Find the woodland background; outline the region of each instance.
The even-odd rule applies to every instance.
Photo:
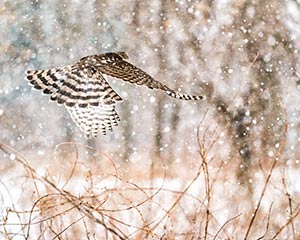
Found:
[[[123,1],[116,0],[66,1],[57,0],[45,1],[1,1],[0,3],[0,141],[2,213],[2,235],[24,239],[36,236],[30,229],[30,216],[36,214],[39,221],[32,228],[44,229],[38,238],[74,239],[76,230],[89,239],[140,238],[192,239],[199,237],[210,239],[225,238],[229,239],[286,237],[286,239],[297,239],[300,235],[299,205],[300,201],[300,188],[297,184],[300,174],[300,131],[300,64],[299,60],[300,40],[300,2],[296,0],[215,0],[191,1],[187,0]],[[101,135],[96,139],[87,139],[74,124],[65,109],[49,101],[49,97],[32,90],[24,79],[24,72],[29,69],[43,69],[71,64],[86,55],[111,51],[127,51],[130,62],[144,70],[161,82],[184,93],[206,96],[204,101],[186,102],[170,98],[161,92],[127,84],[120,80],[109,78],[111,84],[125,101],[117,106],[121,121],[119,126],[106,136]],[[102,186],[109,183],[100,181],[98,177],[104,175],[112,181],[121,181],[110,187],[129,208],[125,215],[106,215],[88,201],[90,205],[81,208],[79,202],[87,192],[100,191],[102,196],[112,196]],[[73,224],[76,220],[72,212],[64,208],[57,214],[57,201],[49,205],[37,204],[54,192],[64,200],[62,204],[76,206],[83,219],[79,224]],[[167,217],[154,228],[149,205],[153,205],[155,201]],[[127,191],[132,191],[132,183],[136,188],[130,201],[118,192],[119,184]],[[75,186],[97,179],[101,190],[91,184],[79,193]],[[44,218],[44,210],[50,216],[67,216],[71,223],[61,219],[60,223]],[[17,222],[21,230],[16,234],[10,224]],[[120,202],[116,200],[109,205],[118,210]],[[158,194],[151,198],[148,193],[158,189]],[[146,201],[137,197],[147,191]],[[189,198],[197,199],[192,208]],[[173,207],[167,208],[173,198],[175,202]],[[49,180],[56,188],[49,190]],[[90,217],[94,210],[100,217]],[[182,222],[183,226],[175,220],[179,215]],[[130,210],[134,210],[139,216],[131,215]],[[97,224],[102,225],[102,231],[96,229]],[[187,188],[189,181],[195,188]],[[133,217],[137,223],[130,222]]]

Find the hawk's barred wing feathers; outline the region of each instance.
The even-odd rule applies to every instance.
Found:
[[[102,75],[97,72],[98,71],[93,72],[90,70],[80,70],[80,68],[76,63],[75,65],[62,68],[56,68],[44,70],[31,71],[27,71],[27,78],[34,88],[42,90],[46,94],[51,94],[50,100],[57,102],[59,104],[64,104],[74,121],[86,135],[91,135],[96,136],[99,128],[105,135],[107,130],[112,130],[112,126],[118,125],[119,117],[115,109],[115,103],[123,100],[109,85]]]
[[[159,89],[164,91],[170,96],[174,98],[186,100],[198,100],[203,99],[203,96],[196,96],[184,94],[175,91],[171,89],[167,86],[161,83],[142,70],[138,68],[126,61],[127,57],[126,53],[121,52],[117,53],[112,53],[96,55],[89,56],[81,59],[82,62],[86,64],[94,64],[95,68],[102,73],[110,76],[118,78],[130,83],[139,85],[143,85],[148,87],[152,89]],[[105,55],[109,60],[104,61]]]
[[[116,53],[109,53],[89,56],[82,58],[76,63],[70,66],[41,70],[31,70],[26,72],[26,77],[30,84],[36,89],[42,90],[43,93],[51,95],[50,99],[60,104],[64,104],[74,121],[86,135],[91,135],[96,136],[100,129],[105,135],[108,130],[112,130],[112,127],[117,125],[120,119],[115,109],[116,103],[123,100],[110,86],[102,74],[104,74],[121,79],[130,83],[140,85],[144,85],[152,89],[159,89],[164,91],[170,96],[178,99],[191,100],[198,100],[204,98],[201,96],[194,96],[176,92],[165,85],[159,82],[154,79],[144,71],[125,61],[128,57],[126,53],[122,52]]]

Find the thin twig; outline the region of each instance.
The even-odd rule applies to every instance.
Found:
[[[215,240],[219,234],[223,229],[226,225],[235,219],[241,216],[243,214],[241,213],[227,220],[221,227],[217,232],[214,237],[213,240]]]
[[[293,235],[293,239],[296,239],[296,236],[294,222],[292,216],[293,216],[293,215],[292,198],[290,193],[289,193],[285,177],[284,175],[282,178],[282,183],[284,187],[285,193],[286,197],[287,195],[289,210],[289,218],[291,218],[292,219],[291,222],[292,231]]]
[[[269,182],[272,175],[274,169],[278,160],[277,158],[278,157],[274,158],[273,163],[271,167],[270,171],[265,182],[263,189],[258,202],[257,206],[256,206],[253,214],[248,227],[244,238],[246,240],[248,237],[254,222],[257,215],[257,213],[260,207],[262,200],[264,196]]]
[[[199,151],[202,160],[202,164],[201,165],[204,173],[205,185],[205,189],[207,202],[205,218],[206,219],[205,223],[204,234],[204,239],[207,239],[209,222],[210,220],[210,209],[211,197],[209,173],[207,163],[206,161],[207,157],[207,153],[205,149],[205,138],[203,139],[200,138],[200,132],[198,127],[197,132],[197,136]]]
[[[273,202],[272,202],[269,209],[268,213],[268,217],[267,222],[265,233],[260,237],[256,240],[264,239],[267,233],[268,233],[270,223],[271,209],[272,211]]]
[[[290,217],[286,223],[282,226],[279,229],[274,235],[274,236],[270,238],[272,240],[277,239],[278,236],[282,231],[284,229],[300,214],[300,208],[298,208],[296,212],[294,210],[294,215]]]

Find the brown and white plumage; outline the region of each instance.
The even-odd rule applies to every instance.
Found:
[[[43,93],[51,95],[50,99],[60,104],[64,104],[74,121],[86,135],[92,135],[96,137],[99,129],[104,134],[114,126],[118,125],[119,117],[115,109],[116,103],[123,100],[111,87],[103,76],[103,74],[118,78],[130,83],[140,85],[144,85],[152,89],[159,89],[164,91],[170,96],[178,99],[191,100],[199,100],[203,98],[202,96],[192,96],[176,92],[165,85],[157,81],[142,70],[127,62],[128,57],[126,53],[121,52],[115,53],[106,53],[97,55],[93,55],[82,58],[73,65],[62,67],[43,70],[30,70],[26,72],[26,78],[35,89],[43,90]]]

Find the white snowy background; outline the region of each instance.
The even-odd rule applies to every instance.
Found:
[[[128,1],[112,0],[67,1],[63,0],[36,1],[12,1],[0,0],[0,160],[1,200],[0,239],[117,239],[122,237],[132,239],[254,239],[261,238],[300,239],[300,168],[300,67],[299,63],[300,37],[300,0],[205,0],[201,1],[179,0]],[[44,69],[72,64],[83,56],[114,51],[126,51],[129,56],[129,62],[141,68],[159,81],[183,93],[205,96],[205,100],[186,102],[170,98],[162,92],[128,84],[113,78],[107,79],[125,101],[117,106],[121,121],[113,132],[90,139],[86,138],[72,121],[65,108],[49,101],[49,97],[33,90],[24,79],[25,71],[31,69]],[[36,201],[58,189],[49,190],[44,178],[51,179],[59,189],[66,189],[75,196],[85,196],[90,190],[107,204],[105,209],[125,209],[133,204],[131,210],[105,215],[91,217],[83,207],[78,210],[82,219],[73,226],[72,222],[77,221],[76,214],[68,211],[57,220],[47,221],[56,214],[48,210],[64,204],[56,198],[52,207],[35,206]],[[144,204],[134,205],[135,201],[143,202],[142,189],[149,194],[162,186],[159,193]],[[20,153],[36,172],[36,176],[20,163]],[[28,228],[30,210],[41,221]],[[204,141],[206,155],[202,158],[197,136]],[[74,161],[80,167],[72,172]],[[96,218],[107,223],[98,225]],[[129,197],[126,201],[121,192]],[[178,193],[182,198],[176,202]],[[140,187],[131,192],[131,187]],[[263,202],[259,200],[263,191]],[[267,175],[271,170],[270,182]],[[191,181],[191,187],[184,191]],[[36,180],[40,175],[44,180]],[[162,221],[156,220],[165,215]]]

